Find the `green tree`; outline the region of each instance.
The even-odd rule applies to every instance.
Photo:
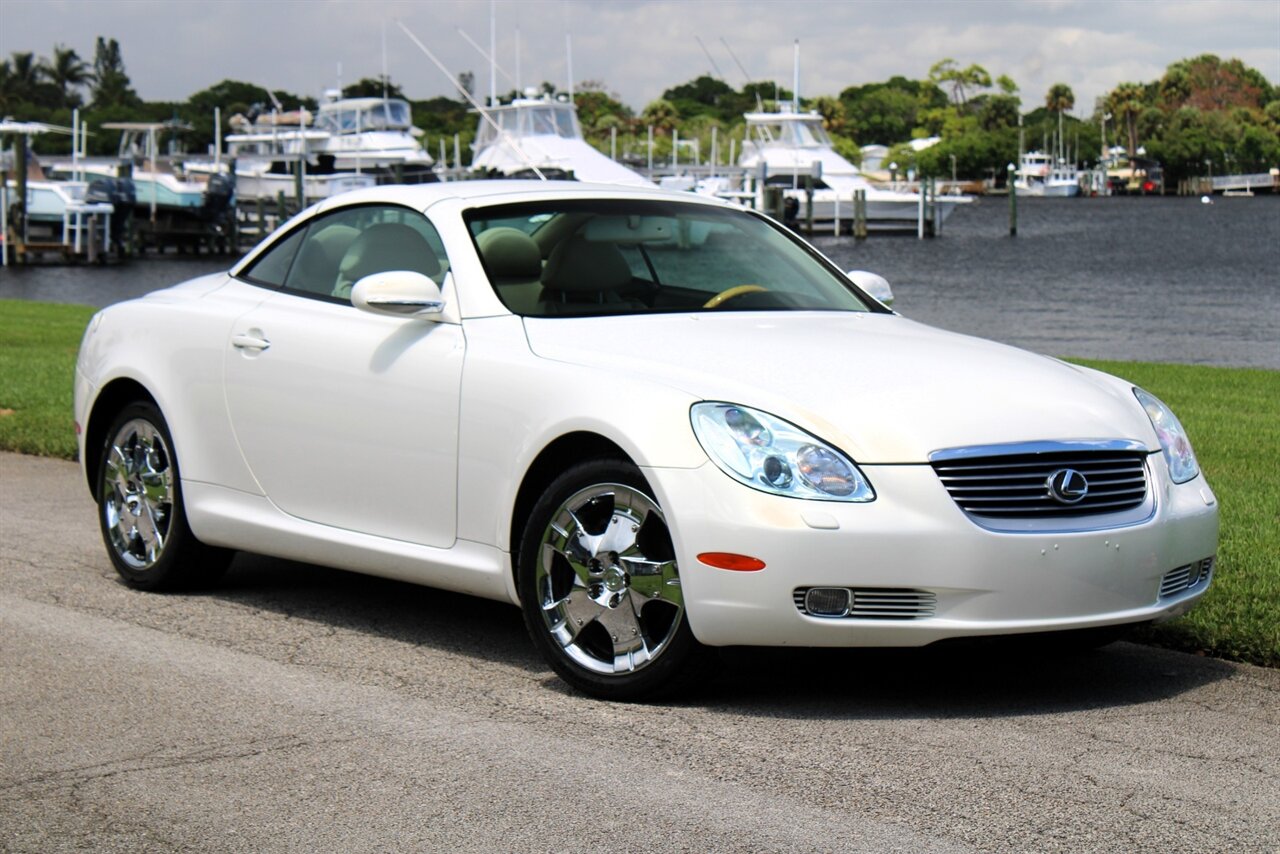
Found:
[[[972,64],[962,69],[953,58],[946,58],[934,64],[930,69],[928,79],[936,85],[950,86],[953,102],[958,108],[963,109],[967,106],[971,94],[992,85],[992,77],[981,65]]]
[[[81,59],[75,50],[61,45],[55,45],[51,59],[42,63],[44,76],[60,91],[63,106],[79,107],[83,100],[76,90],[90,81],[92,77],[88,64]]]
[[[404,99],[404,95],[400,87],[387,79],[384,86],[383,78],[371,78],[367,77],[342,88],[342,97],[347,98],[372,97],[383,97],[385,92],[386,97],[391,98]]]
[[[42,67],[32,52],[12,52],[10,60],[5,62],[4,84],[6,96],[15,102],[22,101],[31,102],[35,100],[38,88],[43,79]]]
[[[654,127],[656,133],[667,134],[678,125],[680,116],[674,104],[665,99],[658,99],[649,103],[642,112],[640,121],[645,125]]]
[[[1138,136],[1137,121],[1145,106],[1144,98],[1146,93],[1140,84],[1127,82],[1117,86],[1107,97],[1107,104],[1113,115],[1125,125],[1128,139],[1127,151],[1131,158],[1135,156],[1138,145]]]
[[[130,80],[125,70],[120,48],[116,39],[105,39],[100,36],[96,42],[92,77],[91,100],[94,107],[99,108],[115,106],[139,106],[142,102],[132,88]]]
[[[864,143],[890,144],[910,139],[915,130],[924,126],[924,117],[929,111],[944,107],[949,103],[947,97],[934,83],[911,80],[898,75],[884,82],[846,88],[840,94],[840,101],[845,105],[846,131]]]

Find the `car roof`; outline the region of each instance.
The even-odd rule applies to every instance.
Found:
[[[643,187],[556,180],[543,181],[519,179],[494,180],[468,180],[409,185],[385,185],[358,190],[332,197],[319,204],[319,210],[328,210],[352,204],[385,203],[397,204],[423,211],[444,200],[481,201],[485,204],[501,204],[519,201],[583,198],[659,198],[671,200],[724,204],[721,200],[680,191]]]

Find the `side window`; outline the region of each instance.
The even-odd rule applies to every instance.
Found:
[[[284,286],[289,291],[337,301],[348,301],[352,286],[360,279],[371,274],[392,270],[409,270],[421,273],[441,282],[447,265],[442,242],[434,227],[422,214],[405,208],[386,206],[362,206],[339,210],[315,219],[310,224]]]
[[[306,230],[299,229],[266,251],[242,276],[247,279],[256,283],[276,287],[282,287]]]

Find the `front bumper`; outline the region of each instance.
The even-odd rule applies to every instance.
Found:
[[[1215,555],[1218,530],[1217,502],[1202,475],[1179,486],[1171,482],[1162,456],[1148,460],[1155,512],[1143,523],[1105,530],[1041,533],[997,533],[978,526],[956,506],[929,465],[861,466],[876,490],[877,500],[866,504],[807,501],[773,496],[739,485],[710,463],[696,469],[649,469],[645,472],[664,509],[676,548],[687,615],[694,635],[707,645],[854,647],[859,646],[922,646],[945,638],[1055,631],[1169,619],[1187,611],[1207,589],[1209,577],[1169,594],[1166,575]],[[916,591],[932,605],[917,616],[809,617],[797,604],[796,591],[813,587],[840,587],[871,591]],[[762,559],[767,568],[754,572],[730,572],[699,563],[697,554],[728,551]]]

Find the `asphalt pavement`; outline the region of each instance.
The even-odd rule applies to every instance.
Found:
[[[1019,657],[1017,644],[941,652],[729,651],[697,695],[656,706],[612,704],[577,695],[558,681],[533,653],[515,608],[439,591],[284,561],[241,555],[219,587],[201,594],[162,595],[133,592],[118,581],[103,550],[89,494],[72,463],[0,453],[0,851],[691,851],[1147,851],[1280,852],[1280,672],[1123,643],[1081,656]]]

